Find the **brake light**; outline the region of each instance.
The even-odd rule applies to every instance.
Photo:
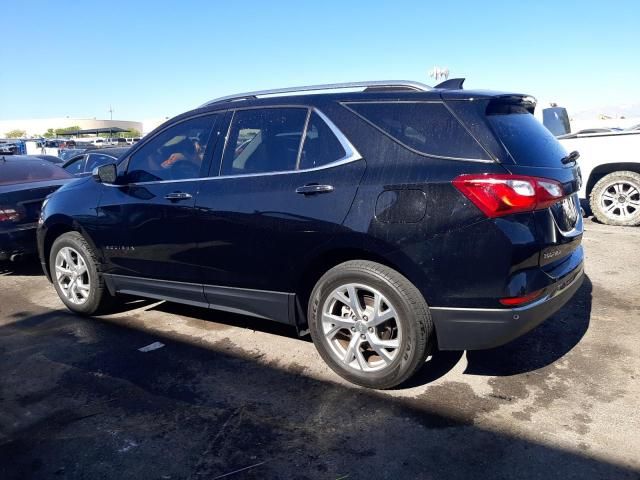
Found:
[[[509,306],[518,306],[523,305],[532,301],[540,297],[544,290],[542,289],[526,295],[517,297],[510,297],[499,299],[499,301],[502,305]]]
[[[460,175],[453,180],[453,185],[479,208],[485,215],[492,218],[515,213],[532,211],[547,208],[564,198],[564,192],[561,184],[554,180],[527,176],[504,174],[473,174],[469,175]]]
[[[21,214],[16,210],[12,208],[0,206],[0,222],[4,222],[17,221],[21,219]]]

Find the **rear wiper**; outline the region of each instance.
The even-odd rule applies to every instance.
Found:
[[[561,158],[561,163],[566,164],[574,162],[580,157],[580,153],[577,151],[572,151],[572,152],[565,156],[566,157]]]

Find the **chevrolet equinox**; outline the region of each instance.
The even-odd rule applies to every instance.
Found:
[[[140,141],[115,163],[97,167],[92,175],[64,186],[45,201],[38,228],[38,248],[43,268],[67,308],[82,315],[97,315],[121,293],[233,312],[288,324],[311,336],[320,355],[335,372],[353,383],[374,388],[391,388],[408,379],[434,350],[485,349],[501,345],[527,332],[567,303],[583,280],[582,218],[576,193],[581,183],[577,162],[534,117],[535,99],[528,95],[464,89],[457,78],[431,88],[412,81],[379,81],[292,88],[248,93],[216,99],[166,122]]]

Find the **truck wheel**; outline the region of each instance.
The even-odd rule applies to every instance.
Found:
[[[329,270],[317,283],[311,295],[308,310],[310,332],[317,350],[326,363],[339,375],[355,384],[378,389],[391,388],[403,382],[422,367],[434,344],[435,334],[428,306],[418,289],[407,279],[399,273],[383,265],[368,261],[348,261]]]
[[[590,207],[596,218],[604,224],[620,226],[635,226],[640,224],[640,174],[630,171],[616,171],[605,176],[597,182],[590,194]]]

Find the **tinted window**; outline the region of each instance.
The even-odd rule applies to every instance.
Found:
[[[346,153],[345,149],[331,130],[329,126],[322,120],[318,114],[314,112],[311,116],[307,130],[300,160],[300,169],[312,168],[324,165],[341,159],[345,157]]]
[[[308,110],[301,108],[267,108],[236,111],[233,117],[223,158],[222,169],[222,175],[236,174],[295,170],[302,135]]]
[[[397,102],[389,103],[377,102],[375,103],[349,103],[348,107],[359,114],[367,120],[399,142],[424,154],[456,158],[485,159],[489,158],[486,153],[442,103],[419,103]]]
[[[8,160],[4,161],[0,158],[0,185],[6,185],[11,184],[71,178],[72,176],[64,170],[44,160],[35,161],[35,160],[20,159],[16,158],[15,160]]]
[[[85,156],[82,155],[78,157],[69,161],[69,163],[63,168],[68,172],[75,175],[83,172],[84,160]]]
[[[102,154],[89,154],[87,160],[85,171],[92,172],[94,168],[103,165],[111,163],[115,163],[116,159],[108,155]]]
[[[133,182],[141,182],[165,180],[175,180],[198,177],[199,175],[210,133],[217,115],[210,115],[190,119],[172,126],[160,133],[143,146],[130,158],[128,168],[128,181]]]
[[[563,146],[559,143],[550,131],[546,128],[528,112],[523,113],[495,114],[487,116],[497,135],[503,143],[517,164],[528,166],[542,166],[563,167],[561,160],[567,153]]]

